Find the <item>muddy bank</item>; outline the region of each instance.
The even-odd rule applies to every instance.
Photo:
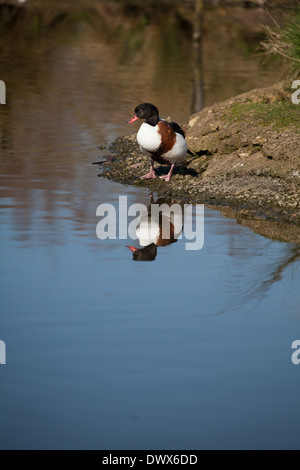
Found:
[[[285,222],[273,220],[267,220],[263,217],[255,216],[253,212],[246,210],[236,210],[229,206],[224,206],[212,205],[208,208],[219,211],[224,217],[236,220],[237,224],[248,228],[253,232],[268,238],[282,242],[287,242],[294,243],[298,246],[300,242],[300,225],[290,222]]]
[[[253,90],[213,106],[193,115],[184,127],[189,148],[195,156],[187,158],[185,164],[178,166],[169,184],[161,180],[144,180],[139,177],[149,170],[149,159],[142,155],[136,143],[136,134],[120,138],[107,148],[110,154],[106,163],[100,166],[102,176],[122,183],[146,187],[160,195],[173,198],[180,201],[228,206],[251,217],[255,216],[300,225],[300,105],[294,105],[291,101],[291,83],[278,83],[271,87]],[[167,173],[169,167],[156,165],[157,176]]]

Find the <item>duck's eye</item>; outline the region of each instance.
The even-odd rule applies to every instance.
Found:
[[[139,115],[140,114],[144,111],[140,108],[139,110],[138,110]]]

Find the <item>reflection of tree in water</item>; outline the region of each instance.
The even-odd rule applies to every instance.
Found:
[[[198,112],[202,110],[204,106],[203,85],[203,61],[202,57],[203,51],[202,52],[203,29],[204,7],[204,0],[195,0],[194,14],[193,31],[193,99],[191,112],[193,113]]]
[[[271,286],[282,279],[284,271],[286,270],[288,266],[300,260],[300,245],[296,245],[289,249],[287,253],[286,257],[283,258],[279,264],[275,266],[275,269],[270,272],[270,277],[264,281],[257,287],[256,291],[264,296]]]
[[[286,254],[278,260],[274,262],[266,274],[263,275],[263,279],[257,277],[253,285],[248,288],[246,292],[242,292],[231,298],[230,303],[219,311],[218,310],[217,315],[220,315],[239,308],[245,304],[249,305],[251,301],[255,301],[253,306],[249,309],[252,310],[260,303],[264,300],[272,286],[282,280],[285,272],[291,265],[300,261],[300,244],[289,244],[287,247]],[[298,278],[300,277],[300,272],[298,272]],[[300,315],[300,311],[298,315]]]

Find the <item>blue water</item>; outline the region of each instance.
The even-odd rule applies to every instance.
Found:
[[[293,365],[291,343],[300,338],[300,247],[292,243],[273,241],[257,234],[210,208],[205,208],[203,249],[187,252],[184,238],[168,246],[158,247],[156,259],[151,262],[136,262],[126,245],[138,246],[138,242],[130,240],[99,240],[96,235],[98,204],[111,203],[118,209],[119,195],[128,197],[128,203],[149,204],[151,194],[146,190],[121,185],[97,176],[99,169],[91,163],[106,155],[96,147],[126,131],[125,116],[129,118],[136,103],[123,93],[135,75],[131,63],[123,64],[123,78],[118,75],[118,88],[111,90],[115,68],[111,66],[101,75],[95,65],[98,48],[88,47],[98,41],[78,35],[76,44],[66,43],[38,67],[38,75],[25,66],[21,89],[17,72],[9,59],[3,62],[1,71],[10,91],[9,105],[0,109],[1,126],[0,185],[0,278],[1,300],[0,339],[6,343],[6,365],[0,365],[0,449],[293,449],[299,448],[299,399],[300,365]],[[75,87],[82,78],[79,65],[89,50],[91,63],[84,62],[85,78],[92,86]],[[141,77],[136,93],[141,92],[145,82]],[[112,58],[104,54],[103,61],[108,67]],[[157,97],[159,92],[153,84],[150,95]],[[22,60],[29,63],[34,48]],[[176,99],[170,112],[176,116]],[[34,47],[43,47],[43,41]]]
[[[291,341],[300,338],[299,317],[299,262],[289,264],[277,279],[274,273],[296,249],[295,245],[267,240],[210,209],[205,209],[205,243],[201,251],[185,251],[185,238],[169,246],[159,248],[154,262],[134,262],[124,240],[98,240],[95,233],[97,204],[102,203],[101,192],[108,184],[112,193],[110,200],[117,207],[118,194],[127,194],[130,202],[148,203],[148,195],[142,190],[131,189],[96,178],[93,169],[85,167],[95,188],[77,194],[78,198],[88,199],[95,210],[87,214],[87,229],[79,231],[68,209],[59,210],[62,229],[51,231],[43,225],[43,212],[36,209],[32,226],[21,227],[12,223],[9,209],[1,210],[1,337],[7,346],[7,364],[1,366],[0,408],[1,412],[0,442],[2,448],[194,449],[209,448],[297,448],[299,444],[299,367],[291,362]]]

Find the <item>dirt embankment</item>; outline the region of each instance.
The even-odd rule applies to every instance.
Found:
[[[249,92],[211,107],[191,117],[188,125],[187,134],[188,145],[197,156],[187,167],[197,170],[200,191],[217,198],[222,198],[229,203],[240,204],[265,211],[272,210],[279,214],[288,216],[300,222],[300,105],[293,104],[291,100],[290,84],[281,83],[272,87]]]
[[[290,82],[277,84],[271,87],[251,91],[204,109],[200,112],[191,116],[189,123],[185,126],[188,145],[194,156],[188,156],[185,164],[178,166],[169,184],[159,179],[148,181],[139,178],[149,169],[149,159],[142,155],[136,143],[135,135],[118,139],[110,148],[115,157],[103,166],[102,176],[124,183],[147,187],[161,195],[188,202],[231,206],[238,210],[276,220],[287,221],[300,226],[300,105],[293,104],[291,100],[292,91]],[[164,174],[169,167],[158,166],[157,175]]]

